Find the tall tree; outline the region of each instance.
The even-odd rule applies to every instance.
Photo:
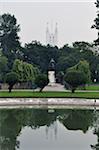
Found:
[[[94,41],[95,43],[95,45],[99,45],[99,0],[95,0],[97,1],[95,3],[98,10],[97,12],[97,16],[95,20],[94,19],[94,23],[91,28],[94,28],[98,30],[98,38]]]
[[[25,47],[23,51],[23,60],[31,64],[35,64],[36,65],[40,68],[42,72],[47,72],[49,63],[52,57],[55,61],[56,63],[57,61],[59,52],[58,54],[58,48],[56,47],[51,47],[48,45],[47,47],[42,45],[38,42],[36,41],[32,41],[31,43],[25,44]]]
[[[8,58],[9,65],[8,63],[10,69],[12,66],[13,61],[17,56],[18,52],[19,54],[19,49],[20,45],[18,33],[20,30],[20,28],[18,24],[17,26],[17,21],[15,17],[13,16],[15,15],[5,14],[4,14],[0,16],[0,45],[2,49],[2,53]]]
[[[1,54],[0,57],[0,82],[3,82],[4,81],[4,77],[7,72],[8,68],[7,66],[8,62],[8,59],[4,56]]]

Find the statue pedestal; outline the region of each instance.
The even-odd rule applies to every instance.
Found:
[[[65,86],[57,83],[53,83],[55,84],[44,86],[46,87],[42,90],[45,91],[65,91],[67,90],[63,87]]]
[[[55,71],[48,71],[48,74],[49,84],[47,85],[54,86],[56,82],[55,79]]]

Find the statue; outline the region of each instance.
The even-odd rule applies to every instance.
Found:
[[[51,59],[51,60],[49,64],[48,74],[49,84],[47,85],[53,86],[54,85],[56,81],[55,80],[55,63],[54,59]]]

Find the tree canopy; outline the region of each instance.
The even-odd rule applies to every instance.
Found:
[[[8,65],[8,60],[6,56],[3,56],[1,53],[0,56],[0,82],[3,82],[4,81],[4,77],[7,72],[8,68],[7,63]]]
[[[41,74],[37,76],[35,80],[35,84],[38,85],[36,86],[40,88],[40,92],[42,92],[43,88],[47,85],[49,81],[47,75],[43,74]]]
[[[13,64],[13,66],[12,70],[18,74],[19,78],[19,82],[26,82],[30,81],[33,82],[34,81],[36,76],[37,76],[39,72],[38,68],[33,66],[33,65],[26,62],[21,61],[23,60],[16,59]]]
[[[70,68],[69,67],[67,71],[79,71],[85,74],[87,81],[87,83],[90,83],[91,81],[91,75],[90,71],[89,64],[86,60],[81,60],[79,63],[74,66]]]
[[[92,28],[96,28],[94,29],[98,30],[98,36],[96,40],[94,41],[95,43],[95,45],[99,45],[99,11],[98,11],[97,12],[97,16],[94,21],[94,24],[90,27]],[[96,0],[95,4],[97,9],[97,10],[99,10],[99,0]]]
[[[86,76],[83,72],[74,70],[72,71],[68,71],[65,76],[64,79],[64,81],[68,84],[70,89],[71,89],[72,93],[74,93],[77,87],[82,85],[86,84],[87,81]]]
[[[8,59],[8,64],[11,69],[13,61],[16,57],[17,59],[17,55],[19,51],[20,45],[18,33],[20,30],[20,28],[18,24],[17,26],[17,21],[15,17],[13,16],[15,15],[6,14],[4,14],[0,16],[0,40],[2,51],[2,52]]]
[[[14,72],[10,72],[6,74],[5,81],[9,86],[8,88],[10,93],[13,87],[18,81],[18,74]]]

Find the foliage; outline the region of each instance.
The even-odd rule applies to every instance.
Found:
[[[69,67],[67,71],[79,71],[84,73],[86,77],[87,81],[87,83],[90,83],[91,81],[91,75],[89,67],[89,63],[85,60],[81,61],[77,64],[74,66],[70,68]]]
[[[23,60],[16,59],[14,62],[12,70],[18,74],[19,78],[19,82],[26,82],[31,81],[32,83],[35,79],[35,78],[39,72],[38,68],[33,66],[33,65],[30,64],[22,61]]]
[[[56,82],[59,83],[63,84],[64,72],[61,71],[57,73],[56,76]]]
[[[3,82],[4,81],[4,77],[8,69],[7,63],[8,65],[8,60],[5,56],[1,55],[0,58],[0,82]]]
[[[95,45],[99,45],[99,11],[97,11],[97,16],[95,20],[94,19],[94,23],[91,28],[96,28],[94,29],[98,30],[98,38],[94,41],[95,43]],[[95,2],[97,9],[99,9],[99,0],[96,0],[96,4]]]
[[[99,82],[99,65],[98,63],[94,71],[95,75],[96,82]]]
[[[11,73],[7,73],[5,79],[6,83],[9,85],[8,89],[9,87],[9,91],[10,93],[13,87],[18,81],[18,75],[14,72],[9,72]]]
[[[73,65],[77,64],[77,60],[72,56],[71,55],[69,56],[64,56],[60,57],[62,56],[59,57],[58,62],[56,66],[57,70],[57,72],[63,71],[65,74],[65,72],[68,68],[73,66]]]
[[[8,59],[8,65],[10,69],[11,69],[13,61],[17,56],[17,55],[19,52],[20,45],[19,38],[17,33],[18,33],[20,29],[19,25],[17,25],[17,21],[15,17],[13,16],[15,15],[6,14],[4,14],[0,16],[0,40],[2,51],[2,52]]]
[[[34,41],[28,44],[25,44],[25,47],[23,51],[23,60],[29,63],[34,64],[39,67],[39,68],[41,71],[46,73],[48,69],[49,63],[52,58],[56,61],[54,62],[57,62],[58,56],[59,55],[58,48],[56,47],[52,47],[48,45],[49,46],[44,46],[39,43],[39,42]]]
[[[86,51],[93,47],[93,44],[87,43],[89,42],[79,41],[80,42],[77,41],[73,43],[73,47],[78,50],[82,51]]]
[[[40,88],[40,93],[42,91],[44,87],[48,84],[49,81],[47,76],[45,74],[41,74],[37,76],[35,80],[35,84]]]
[[[70,90],[71,88],[72,93],[74,93],[77,87],[82,85],[86,84],[87,80],[86,76],[83,72],[74,70],[72,71],[68,71],[65,76],[64,79],[65,82],[69,84]]]

